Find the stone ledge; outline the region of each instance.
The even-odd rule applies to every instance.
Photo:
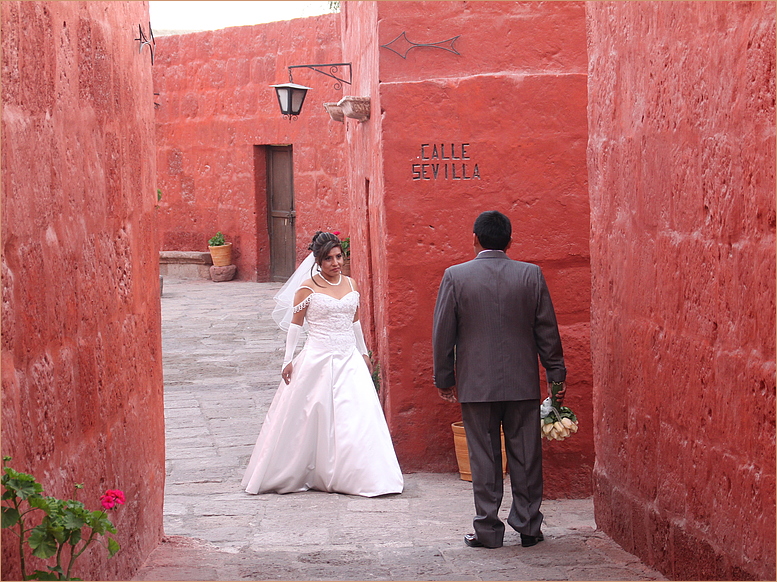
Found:
[[[212,265],[212,258],[209,252],[189,251],[160,251],[160,264],[184,264],[207,265]]]
[[[191,251],[160,251],[159,259],[160,275],[176,279],[210,279],[209,269],[212,264],[212,259],[209,252]]]

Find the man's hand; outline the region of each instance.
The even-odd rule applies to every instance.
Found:
[[[456,385],[446,389],[442,389],[438,388],[438,393],[441,398],[446,401],[452,403],[457,403],[457,396]]]
[[[555,396],[556,402],[557,400],[559,406],[563,405],[563,403],[566,391],[566,383],[561,381],[561,389],[556,392]],[[553,397],[552,388],[553,385],[550,382],[548,385],[548,392],[549,396]]]

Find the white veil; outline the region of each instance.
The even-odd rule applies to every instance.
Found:
[[[297,269],[274,296],[276,304],[271,316],[283,331],[287,331],[289,327],[293,314],[294,296],[303,281],[311,277],[311,269],[312,267],[312,274],[320,273],[320,269],[316,264],[312,251],[302,262]],[[307,322],[305,322],[302,328],[307,329]]]

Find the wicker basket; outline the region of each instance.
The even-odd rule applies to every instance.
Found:
[[[452,423],[455,451],[461,479],[467,481],[472,481],[469,457],[465,431],[462,421]],[[503,473],[507,474],[507,459],[504,440],[504,433],[501,431],[502,455],[502,463]]]
[[[228,266],[232,264],[231,260],[232,252],[232,242],[228,242],[223,245],[217,246],[208,246],[213,262],[213,266]]]

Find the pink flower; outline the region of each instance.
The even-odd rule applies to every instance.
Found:
[[[120,490],[107,490],[106,492],[100,499],[102,506],[106,509],[112,509],[116,504],[125,504],[125,498],[124,493]]]
[[[340,231],[333,231],[333,233],[334,235],[339,236],[341,234]]]

